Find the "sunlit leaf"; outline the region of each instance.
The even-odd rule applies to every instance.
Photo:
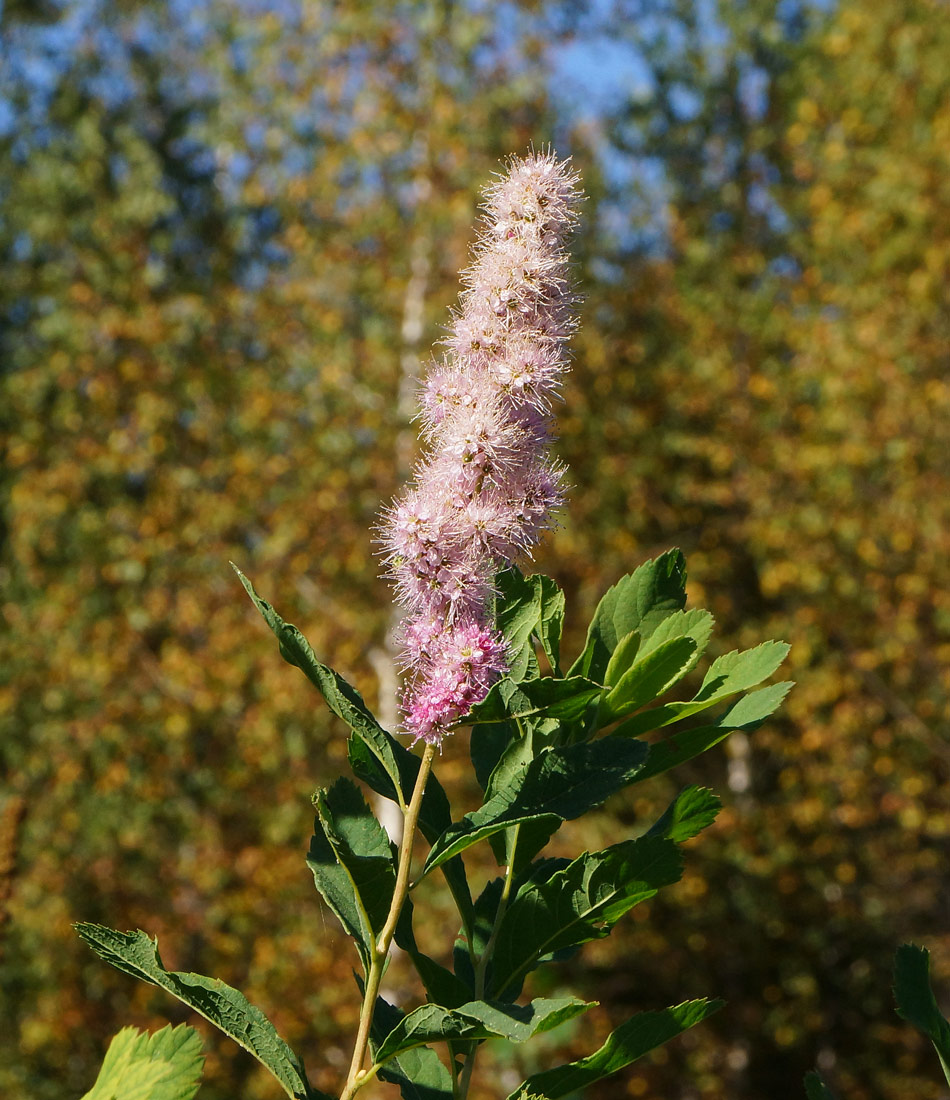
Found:
[[[169,1025],[150,1035],[129,1026],[118,1032],[110,1044],[95,1084],[81,1100],[192,1100],[199,1087],[204,1061],[200,1037],[194,1029],[183,1025],[173,1028]]]

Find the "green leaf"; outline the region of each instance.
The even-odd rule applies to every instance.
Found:
[[[640,632],[636,631],[620,640],[609,662],[605,682],[610,687],[616,686],[624,672],[633,667],[635,658],[639,662],[666,643],[682,638],[691,638],[695,644],[691,657],[679,675],[684,675],[692,669],[708,645],[714,621],[712,616],[707,610],[697,609],[689,611],[677,611],[667,616],[645,640],[641,638]]]
[[[636,716],[631,722],[629,728],[623,730],[624,735],[633,736],[668,725],[705,710],[738,693],[753,687],[772,674],[783,661],[790,647],[784,642],[769,641],[747,651],[733,651],[719,658],[710,666],[700,688],[692,700],[684,702],[674,702]],[[773,690],[780,685],[772,685]]]
[[[409,955],[425,988],[428,999],[433,1002],[453,1008],[471,999],[474,989],[454,973],[421,951],[416,942],[413,929],[413,903],[411,897],[407,897],[395,930],[395,940],[398,946]]]
[[[319,818],[316,818],[306,862],[314,877],[315,886],[348,935],[354,940],[365,972],[369,972],[372,948],[372,935],[365,917],[360,911],[349,874],[339,861]]]
[[[297,1100],[328,1100],[326,1095],[313,1090],[307,1082],[303,1066],[292,1050],[277,1033],[270,1021],[238,991],[219,980],[188,972],[166,971],[159,956],[157,943],[141,930],[124,933],[94,924],[79,923],[74,926],[81,938],[103,959],[122,971],[165,990],[206,1018],[261,1062],[277,1079],[289,1095]]]
[[[503,1038],[513,1042],[524,1042],[536,1034],[547,1031],[587,1010],[593,1005],[573,998],[534,999],[528,1006],[498,1002],[471,1001],[453,1010],[429,1003],[411,1012],[398,1023],[375,1052],[375,1063],[382,1063],[416,1046],[441,1041],[479,1041],[492,1038]]]
[[[532,638],[538,638],[554,672],[558,674],[559,648],[563,625],[565,602],[563,593],[552,579],[541,574],[525,577],[513,566],[497,575],[496,617],[499,630],[504,634],[510,645],[509,678],[516,682],[539,676],[539,668]]]
[[[804,1082],[804,1087],[807,1100],[835,1100],[835,1096],[823,1080],[817,1071],[810,1071],[805,1075]]]
[[[231,563],[246,591],[277,638],[281,655],[289,663],[301,669],[323,696],[329,708],[362,740],[377,759],[392,783],[400,806],[406,808],[405,796],[400,784],[399,770],[391,746],[392,740],[367,707],[360,693],[333,670],[319,662],[307,640],[295,626],[287,623],[276,613],[271,605],[259,597],[248,579],[237,566]]]
[[[560,643],[562,634],[565,611],[565,595],[552,578],[539,574],[534,580],[538,581],[539,589],[540,625],[537,633],[543,649],[554,673],[559,677]]]
[[[642,742],[604,740],[545,751],[512,777],[508,786],[486,801],[484,805],[447,829],[433,845],[423,871],[425,875],[446,860],[459,854],[473,844],[515,824],[549,816],[553,825],[580,816],[632,781],[644,764],[649,750]],[[640,750],[618,752],[619,745]]]
[[[533,749],[533,738],[525,735],[510,743],[492,773],[486,792],[486,802],[490,802],[496,795],[519,785],[523,779],[527,768],[536,755]],[[493,834],[489,839],[497,861],[506,865],[510,862],[509,846],[529,825],[525,821],[517,828]],[[559,826],[561,819],[548,816],[538,822],[540,832],[535,839],[542,848]],[[523,853],[516,854],[519,862],[526,862]]]
[[[539,744],[544,745],[534,719],[525,719],[520,723],[527,731],[508,745],[492,772],[486,790],[486,803],[507,790],[518,787],[533,759],[542,753]],[[564,819],[548,815],[531,822],[521,821],[517,827],[493,835],[488,839],[498,863],[507,865],[513,862],[519,867],[530,861],[534,854],[542,848]]]
[[[543,1100],[554,1100],[572,1094],[609,1075],[616,1072],[700,1022],[722,1007],[723,1002],[700,999],[659,1011],[640,1013],[616,1029],[597,1052],[581,1060],[533,1075],[521,1086],[509,1095],[508,1100],[519,1100],[527,1094],[536,1096]]]
[[[397,803],[396,786],[377,758],[362,739],[353,734],[348,741],[348,756],[353,772],[375,792]],[[441,833],[451,820],[451,810],[447,795],[436,777],[430,771],[420,810],[419,827],[425,837],[430,840]],[[410,791],[414,788],[420,764],[419,758],[386,733],[390,750],[396,763],[402,790]]]
[[[662,695],[684,676],[694,662],[696,643],[693,638],[679,637],[668,640],[638,659],[635,664],[624,673],[617,684],[607,695],[600,705],[599,724],[603,726],[643,706]]]
[[[950,1024],[940,1012],[931,986],[929,970],[929,951],[911,944],[903,944],[896,952],[894,968],[894,991],[897,1014],[932,1040],[946,1078],[950,1084]]]
[[[520,736],[508,744],[494,768],[489,779],[486,790],[486,801],[489,801],[497,795],[519,784],[522,780],[535,755],[532,749],[532,741],[526,736]]]
[[[329,790],[318,791],[315,797],[317,816],[307,862],[313,873],[316,886],[347,932],[356,940],[364,966],[368,968],[375,942],[385,923],[394,892],[396,873],[389,838],[369,808],[355,784],[342,776]]]
[[[737,729],[752,731],[778,706],[793,684],[786,682],[767,687],[742,698],[714,723],[675,733],[668,737],[651,745],[649,758],[643,770],[637,777],[636,782],[642,782],[691,759],[717,744]],[[629,723],[624,723],[613,732],[612,737],[625,736]]]
[[[604,678],[605,685],[609,688],[613,688],[619,681],[621,677],[634,663],[642,642],[642,637],[639,631],[632,631],[619,641],[607,665]]]
[[[603,681],[610,658],[620,641],[634,631],[639,631],[643,639],[648,638],[664,618],[683,608],[685,601],[686,565],[681,550],[671,550],[656,559],[645,562],[632,574],[624,577],[608,590],[597,607],[590,625],[584,650],[568,672],[568,676],[579,675],[598,681]]]
[[[697,662],[708,646],[714,624],[714,618],[709,611],[702,609],[695,609],[688,611],[682,610],[673,613],[661,621],[656,628],[645,641],[642,648],[641,657],[673,638],[686,637],[692,638],[696,644],[693,665]]]
[[[491,937],[503,887],[503,879],[499,877],[488,881],[474,903],[474,919],[472,924],[470,937],[460,931],[454,946],[453,959],[455,973],[470,986],[472,992],[465,1000],[471,1000],[474,996],[476,980],[475,971],[479,959],[483,956]]]
[[[462,724],[495,723],[539,715],[570,721],[582,715],[592,700],[603,693],[604,687],[582,677],[563,678],[547,677],[516,683],[507,677],[494,684],[485,699],[473,708]]]
[[[452,1075],[433,1050],[422,1045],[406,1051],[390,1060],[378,1073],[379,1080],[399,1085],[403,1100],[452,1100],[455,1094]],[[379,1045],[404,1017],[401,1011],[379,996],[376,1001],[371,1030],[371,1052],[374,1058]]]
[[[470,738],[470,754],[476,778],[483,791],[487,789],[492,773],[510,744],[516,739],[520,739],[521,735],[515,721],[504,723],[475,724],[472,728]]]
[[[555,953],[607,935],[620,917],[640,902],[654,896],[661,887],[678,881],[682,873],[682,859],[674,842],[661,837],[644,837],[620,843],[598,853],[585,853],[543,881],[531,881],[519,889],[500,923],[492,960],[491,990],[504,997],[519,986],[528,972]]]
[[[204,1062],[200,1036],[193,1028],[182,1025],[173,1028],[169,1025],[150,1035],[131,1027],[122,1028],[111,1042],[94,1085],[81,1100],[192,1100],[198,1089]]]
[[[651,828],[647,835],[665,837],[679,844],[695,836],[713,822],[721,809],[721,801],[710,789],[697,786],[689,786],[681,792]]]
[[[528,677],[536,678],[540,671],[531,636],[539,629],[541,619],[537,588],[534,582],[535,578],[526,578],[515,566],[498,573],[495,580],[497,593],[495,602],[497,627],[509,642],[509,679],[518,682]]]
[[[711,665],[695,698],[696,702],[717,702],[737,693],[755,686],[775,672],[788,654],[790,647],[787,643],[778,641],[767,641],[751,649],[743,651],[735,650],[716,659]]]
[[[442,1004],[451,1009],[467,1002],[473,996],[473,991],[467,983],[450,970],[416,949],[408,952],[425,987],[428,998],[435,1003]]]

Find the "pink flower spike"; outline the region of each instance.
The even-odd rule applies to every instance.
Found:
[[[579,194],[576,175],[550,151],[511,159],[506,173],[485,192],[485,224],[467,271],[444,362],[431,366],[423,387],[420,418],[428,445],[411,488],[384,513],[380,525],[382,551],[399,601],[408,609],[402,630],[402,662],[408,677],[403,699],[404,733],[438,744],[506,671],[507,643],[491,624],[494,573],[522,555],[529,555],[561,500],[562,471],[548,456],[551,427],[548,418],[568,365],[564,344],[576,325],[564,242],[574,223]]]

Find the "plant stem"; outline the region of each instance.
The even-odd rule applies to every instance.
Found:
[[[370,1075],[362,1071],[378,992],[385,964],[402,910],[409,891],[411,856],[423,795],[436,749],[435,743],[426,745],[409,805],[406,809],[394,894],[386,922],[373,948],[365,986],[357,1037],[345,1088],[340,1100],[350,1100],[361,1087],[370,1080]]]
[[[499,930],[507,908],[513,882],[516,853],[521,824],[514,826],[509,859],[502,890],[489,939],[478,962],[475,975],[475,1000],[484,999],[487,968],[492,956]],[[476,1044],[466,1059],[460,1076],[458,1094],[459,1100],[466,1100],[470,1084],[478,1048]]]

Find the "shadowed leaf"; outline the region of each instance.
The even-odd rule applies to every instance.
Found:
[[[702,999],[688,1002],[660,1011],[640,1013],[616,1029],[598,1051],[585,1058],[532,1076],[521,1086],[509,1095],[508,1100],[519,1100],[527,1094],[546,1100],[556,1100],[574,1093],[621,1069],[700,1022],[722,1007],[723,1002]]]

